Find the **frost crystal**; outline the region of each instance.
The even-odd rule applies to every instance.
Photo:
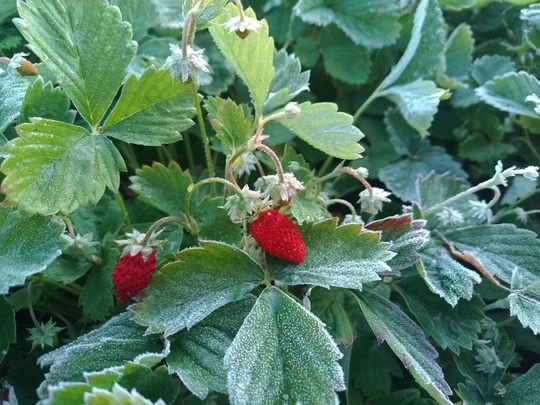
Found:
[[[458,211],[454,209],[446,207],[443,211],[438,212],[436,215],[443,225],[458,225],[463,223],[464,221],[463,215]]]
[[[480,222],[484,222],[491,223],[493,219],[493,215],[491,210],[489,204],[484,201],[478,201],[470,200],[468,201],[471,206],[470,212],[471,216],[480,220]]]
[[[264,197],[269,197],[276,202],[282,201],[287,203],[293,200],[296,196],[297,190],[305,190],[305,188],[301,182],[297,180],[292,173],[284,173],[284,178],[282,183],[277,175],[271,175],[260,178],[255,182],[255,186],[262,190]]]
[[[268,199],[263,197],[263,194],[259,191],[250,190],[247,184],[241,191],[243,198],[236,193],[228,197],[224,205],[219,207],[228,210],[228,214],[232,222],[237,223],[241,223],[250,216],[268,206]]]
[[[373,187],[371,195],[368,189],[362,191],[359,195],[359,199],[358,201],[361,205],[361,210],[370,214],[376,214],[382,210],[383,204],[385,202],[390,202],[389,196],[392,194],[381,188]]]
[[[190,79],[197,84],[199,81],[199,71],[207,73],[211,72],[210,67],[203,55],[204,49],[196,51],[190,46],[188,44],[186,51],[186,59],[183,55],[182,48],[174,44],[169,44],[172,54],[168,57],[163,66],[162,69],[169,69],[170,67],[172,77],[176,79],[180,77],[183,82],[187,82]]]

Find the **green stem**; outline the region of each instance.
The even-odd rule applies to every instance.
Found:
[[[35,315],[32,303],[32,297],[31,292],[32,282],[31,280],[28,284],[27,289],[27,300],[29,312],[33,323],[35,327],[41,330],[41,328],[37,319]]]
[[[317,173],[317,176],[321,176],[324,175],[330,166],[334,159],[334,157],[329,155],[324,162]]]
[[[129,215],[122,197],[121,197],[120,193],[116,192],[115,194],[115,198],[118,206],[119,206],[120,210],[124,216],[124,222],[127,226],[131,226],[131,222],[129,218]]]
[[[142,246],[146,246],[146,245],[148,241],[156,230],[157,230],[157,228],[166,223],[171,222],[175,223],[179,225],[185,229],[189,229],[189,225],[186,222],[179,218],[175,217],[167,216],[169,217],[164,217],[155,222],[149,229],[146,233],[144,238],[142,242],[141,243]]]
[[[330,205],[337,203],[344,205],[349,208],[350,211],[352,216],[352,220],[355,221],[356,217],[356,210],[354,206],[349,202],[343,199],[340,199],[337,198],[333,199],[326,200],[325,203],[327,207]]]
[[[363,113],[369,106],[373,100],[374,100],[380,96],[379,89],[380,85],[364,102],[359,108],[353,116],[353,124],[356,122]]]
[[[267,146],[263,144],[259,144],[258,149],[265,153],[271,158],[274,163],[279,179],[280,183],[284,183],[284,174],[282,166],[280,161],[278,157],[272,149]]]

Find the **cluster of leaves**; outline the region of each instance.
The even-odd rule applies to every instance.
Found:
[[[515,404],[534,403],[538,398],[540,311],[540,244],[533,197],[540,191],[531,170],[503,169],[496,162],[525,167],[540,162],[540,85],[535,60],[540,48],[540,7],[480,0],[288,1],[254,1],[245,18],[264,18],[257,29],[238,35],[226,26],[240,11],[226,0],[49,0],[7,1],[0,4],[0,177],[2,181],[0,213],[0,399],[25,404],[141,403],[148,404],[366,403]],[[252,252],[246,222],[232,221],[227,210],[227,179],[252,188],[261,175],[249,170],[249,159],[255,159],[261,171],[285,170],[303,185],[281,209],[295,221],[306,247],[305,260],[298,265]],[[114,240],[133,229],[145,232],[165,215],[175,218],[159,236],[158,269],[140,301],[128,307],[113,304],[111,274],[121,252]],[[169,43],[184,49],[190,34],[209,66],[184,82],[162,67],[187,61],[169,59]],[[361,215],[354,206],[368,168],[373,184],[390,189],[394,198],[379,217],[372,209]],[[23,76],[12,61],[26,43],[40,75]],[[501,199],[498,188],[519,173],[530,178],[514,177]],[[479,200],[485,191],[496,194],[490,204]],[[353,211],[346,218],[337,203]],[[292,116],[288,107],[296,99]]]

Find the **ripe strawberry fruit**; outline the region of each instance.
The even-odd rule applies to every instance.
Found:
[[[154,250],[146,260],[140,252],[133,256],[128,253],[121,257],[115,267],[112,276],[113,286],[118,302],[123,303],[127,302],[149,285],[156,267],[156,254]]]
[[[299,265],[305,259],[305,244],[298,230],[293,222],[285,215],[273,209],[261,213],[257,219],[250,224],[251,234],[263,251],[278,258],[292,262]]]

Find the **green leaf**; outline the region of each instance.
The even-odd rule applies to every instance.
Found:
[[[231,403],[242,405],[275,404],[279,403],[330,404],[338,404],[338,398],[334,390],[340,391],[345,389],[343,373],[337,361],[342,355],[321,322],[298,303],[275,287],[270,287],[263,291],[226,353],[224,361],[225,367],[228,371],[228,386]]]
[[[121,21],[121,16],[118,8],[109,6],[107,0],[83,0],[75,3],[70,0],[53,0],[45,2],[37,0],[29,0],[18,3],[20,18],[14,20],[17,27],[29,43],[30,49],[41,59],[60,82],[63,89],[69,96],[84,119],[93,127],[99,123],[122,84],[125,76],[125,70],[135,55],[137,44],[131,40],[132,32],[130,25]]]
[[[446,91],[437,87],[433,81],[418,80],[404,85],[396,85],[388,88],[378,93],[394,102],[402,114],[408,124],[419,132],[422,137],[428,135],[428,129],[431,125],[433,118],[436,113],[441,98]]]
[[[15,208],[0,207],[0,294],[6,294],[10,287],[23,284],[26,277],[44,270],[68,245],[67,241],[62,237],[64,225],[53,218],[38,216],[21,216]]]
[[[209,28],[211,34],[218,47],[247,86],[250,92],[257,116],[261,115],[263,104],[267,97],[270,86],[275,73],[273,65],[274,47],[273,40],[268,34],[268,26],[265,20],[260,21],[264,25],[255,32],[250,32],[246,38],[241,39],[234,32],[230,32],[222,24],[239,14],[236,5],[228,4],[225,12],[215,19],[215,24]],[[252,18],[257,18],[251,9],[246,9],[245,15]]]
[[[16,343],[16,330],[15,313],[12,308],[12,307],[6,300],[4,296],[0,296],[0,319],[2,323],[2,328],[0,328],[0,362],[2,361],[7,353],[10,343]]]
[[[348,114],[337,111],[337,105],[332,103],[315,103],[305,102],[298,106],[301,111],[297,118],[291,119],[284,117],[276,120],[292,132],[315,148],[331,156],[343,159],[353,160],[359,158],[364,149],[358,142],[364,136],[358,128],[352,125],[353,121],[352,117]]]
[[[449,88],[467,87],[465,83],[469,77],[469,73],[471,66],[474,41],[471,27],[464,23],[454,29],[448,38],[446,43],[444,52],[445,56],[445,68],[442,82],[452,86]]]
[[[529,327],[535,335],[540,333],[540,296],[533,298],[527,295],[515,293],[509,294],[510,316],[516,316],[524,327]]]
[[[377,295],[367,292],[363,292],[357,297],[362,311],[379,342],[386,341],[391,348],[414,377],[418,384],[422,386],[429,394],[441,404],[452,405],[448,397],[453,392],[446,382],[441,368],[435,360],[439,355],[427,340],[422,329],[406,316],[397,305]]]
[[[91,205],[77,209],[70,217],[77,232],[80,235],[92,234],[94,239],[101,242],[109,232],[112,236],[116,236],[124,225],[125,215],[120,209],[118,202],[108,195],[104,195],[96,205]]]
[[[16,0],[4,0],[0,5],[0,24],[2,24],[9,19],[9,18],[17,13],[17,7]]]
[[[370,48],[380,48],[392,44],[396,41],[401,27],[398,21],[399,17],[399,2],[395,0],[360,1],[352,0],[336,0],[332,1],[322,0],[301,0],[295,7],[295,13],[305,22],[325,27],[334,22],[342,30],[357,44]]]
[[[71,124],[74,120],[76,111],[70,110],[70,104],[69,97],[60,87],[54,88],[51,82],[44,83],[42,78],[39,77],[34,83],[28,87],[21,109],[18,124],[29,122],[31,117],[37,117],[53,119]]]
[[[12,74],[8,70],[0,72],[0,94],[3,94],[0,98],[0,133],[1,135],[11,122],[16,119],[19,114],[28,86],[28,81],[22,77],[21,77],[16,74]]]
[[[290,206],[291,208],[291,213],[296,220],[297,220],[298,224],[302,224],[305,222],[317,222],[324,219],[329,216],[327,212],[319,205],[313,199],[305,197],[296,197]]]
[[[417,268],[420,274],[431,290],[449,303],[450,305],[455,306],[460,298],[470,300],[472,296],[474,284],[482,281],[478,274],[462,265],[453,258],[445,247],[430,243],[420,252],[422,261],[417,263]]]
[[[240,300],[259,284],[265,277],[262,268],[240,249],[223,243],[215,242],[203,242],[201,247],[186,249],[177,255],[177,261],[167,264],[156,273],[150,285],[145,291],[145,299],[132,307],[137,314],[135,318],[137,322],[148,327],[148,333],[157,333],[162,332],[167,336],[175,333],[185,328],[190,328],[219,308],[231,302]]]
[[[309,82],[310,72],[306,71],[302,72],[300,60],[294,54],[288,55],[285,50],[281,50],[274,54],[273,64],[275,69],[275,75],[270,85],[268,98],[264,105],[264,109],[265,115],[284,105],[302,92],[309,89]]]
[[[85,383],[65,383],[60,387],[50,387],[50,401],[47,403],[50,405],[80,405],[84,404],[85,394],[92,392],[92,387]]]
[[[466,9],[471,7],[475,4],[475,0],[439,0],[439,5],[440,3],[441,8],[445,9],[454,10],[459,10]]]
[[[139,394],[137,390],[133,390],[129,391],[121,386],[122,385],[115,384],[110,392],[109,391],[94,389],[90,392],[86,393],[84,396],[85,403],[89,405],[122,405],[126,404],[135,405],[160,405],[164,402],[154,402],[144,397],[143,395]]]
[[[406,49],[398,63],[393,67],[389,75],[384,79],[379,87],[382,91],[395,84],[411,83],[420,79],[431,76],[440,69],[445,42],[445,33],[441,13],[436,0],[421,0],[418,5],[415,13],[412,34]],[[379,24],[378,19],[374,20]]]
[[[158,11],[154,1],[140,0],[111,0],[110,4],[119,7],[122,15],[122,19],[130,23],[133,31],[133,38],[135,41],[139,41],[145,37],[149,29],[156,26],[158,18]]]
[[[200,30],[209,26],[214,22],[213,20],[215,19],[225,11],[224,8],[229,0],[209,0],[205,2],[202,11],[197,19],[197,29]],[[193,0],[185,0],[183,6],[184,16],[193,8],[193,4],[197,2]]]
[[[162,27],[167,28],[177,29],[182,28],[184,19],[183,16],[183,2],[179,2],[176,0],[154,0],[159,14],[159,22]]]
[[[232,244],[240,242],[242,237],[242,232],[241,227],[231,221],[225,209],[221,208],[225,202],[222,197],[211,198],[206,195],[199,203],[192,201],[190,208],[190,212],[197,223],[199,230],[198,238],[204,240],[220,241]]]
[[[404,299],[409,309],[418,321],[424,331],[443,349],[449,348],[458,355],[460,347],[472,350],[473,344],[481,330],[481,323],[485,318],[482,309],[484,304],[481,299],[475,296],[469,301],[461,300],[454,308],[430,292],[419,277],[407,277],[393,287]]]
[[[191,86],[179,80],[174,80],[168,70],[157,70],[154,66],[150,66],[139,79],[132,75],[124,86],[120,98],[103,126],[103,134],[126,142],[149,146],[156,146],[181,140],[181,131],[185,131],[194,124],[191,118],[196,114],[191,92]]]
[[[527,97],[531,95],[540,96],[540,82],[533,76],[526,72],[522,71],[517,73],[512,72],[504,75],[496,77],[475,90],[476,94],[485,102],[503,111],[528,116],[534,118],[539,118],[539,114],[535,112],[536,103],[530,101],[526,101]]]
[[[167,357],[169,372],[176,373],[189,390],[203,400],[208,394],[210,390],[227,393],[227,374],[223,366],[223,360],[225,352],[232,342],[246,317],[253,307],[255,300],[253,296],[249,295],[247,297],[239,301],[228,304],[218,309],[192,328],[175,334],[172,340],[170,353]]]
[[[504,405],[514,405],[533,404],[540,396],[540,389],[537,382],[540,380],[540,364],[534,364],[528,372],[522,375],[507,385],[505,387],[505,392],[503,398]]]
[[[300,265],[288,264],[283,268],[274,270],[272,274],[276,279],[287,284],[295,285],[306,284],[315,285],[327,288],[331,286],[349,288],[362,289],[363,283],[380,280],[378,273],[391,271],[390,267],[385,263],[396,254],[388,250],[388,244],[380,242],[380,233],[362,230],[361,224],[349,224],[336,227],[337,219],[331,219],[315,224],[311,223],[298,227],[306,246],[306,258]]]
[[[132,183],[130,188],[138,194],[140,200],[164,212],[169,215],[178,217],[183,215],[184,205],[188,186],[193,183],[188,171],[183,171],[176,162],[171,161],[167,168],[160,163],[154,162],[151,167],[145,165],[140,169],[136,169],[136,176],[129,177]]]
[[[161,352],[162,348],[158,340],[154,337],[144,335],[144,329],[132,321],[130,312],[126,312],[112,318],[100,327],[53,351],[41,356],[38,360],[39,365],[44,366],[50,365],[50,370],[46,375],[46,379],[40,387],[40,394],[44,395],[47,387],[63,381],[84,381],[83,372],[99,371],[109,367],[122,366],[125,361],[132,360],[142,353]]]
[[[212,125],[216,131],[216,135],[222,142],[225,154],[229,155],[233,155],[241,148],[246,145],[251,135],[251,120],[246,116],[243,108],[230,99],[225,100],[221,99],[214,99],[218,102],[215,118],[211,120]]]
[[[130,391],[135,390],[143,396],[152,401],[157,401],[161,400],[166,404],[173,403],[179,392],[180,384],[178,380],[171,378],[168,368],[162,365],[153,370],[152,368],[139,364],[131,362],[127,362],[124,367],[122,374],[117,384],[123,387]]]
[[[515,71],[515,64],[510,57],[499,55],[485,55],[475,60],[471,69],[471,76],[480,86],[498,76],[502,76],[508,73]]]
[[[37,119],[33,122],[19,125],[17,129],[20,136],[6,145],[8,156],[1,167],[6,176],[2,184],[3,191],[11,201],[30,213],[53,214],[60,212],[68,214],[91,202],[96,204],[102,196],[106,187],[114,191],[119,187],[119,170],[126,170],[121,156],[110,140],[102,135],[92,135],[81,127],[46,119]]]

